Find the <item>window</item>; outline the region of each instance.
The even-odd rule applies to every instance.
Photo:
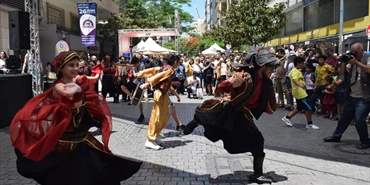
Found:
[[[285,35],[290,35],[302,32],[302,27],[303,27],[302,23],[303,17],[303,9],[301,8],[297,8],[299,9],[296,9],[287,13],[286,14],[286,18],[288,19],[288,23],[286,24],[285,31]]]
[[[335,4],[333,0],[321,0],[311,4],[304,8],[305,31],[314,29],[330,25],[335,23],[334,16]]]
[[[47,7],[47,13],[48,23],[51,24],[56,24],[60,26],[64,26],[64,10],[60,8],[55,6],[48,3],[46,3]]]
[[[78,15],[71,13],[70,12],[71,24],[71,30],[74,31],[80,31],[79,20],[79,19]]]
[[[368,15],[369,5],[369,1],[367,0],[355,0],[357,1],[349,0],[344,0],[344,21],[346,21],[358,18],[364,17]],[[338,21],[339,19],[339,13],[338,15]]]

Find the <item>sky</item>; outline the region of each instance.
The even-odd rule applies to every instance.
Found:
[[[194,20],[198,19],[198,15],[196,9],[197,8],[198,8],[199,14],[201,19],[204,19],[205,17],[205,1],[207,0],[191,0],[191,7],[187,6],[188,5],[183,5],[183,10],[190,13],[194,18]]]

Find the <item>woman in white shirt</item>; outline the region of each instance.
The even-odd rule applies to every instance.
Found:
[[[5,60],[7,57],[6,53],[3,51],[1,51],[0,54],[0,69],[5,69]]]

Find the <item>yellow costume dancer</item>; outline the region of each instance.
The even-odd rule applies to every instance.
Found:
[[[168,92],[171,87],[172,83],[172,79],[175,72],[174,70],[177,66],[177,62],[179,61],[179,57],[175,55],[172,55],[166,58],[167,62],[164,66],[160,67],[150,68],[139,72],[135,74],[135,78],[151,77],[148,78],[148,82],[142,85],[142,88],[147,88],[148,86],[152,86],[156,89],[153,96],[154,104],[152,110],[148,128],[147,136],[147,140],[145,146],[152,149],[158,150],[162,148],[159,144],[163,142],[158,138],[157,138],[160,133],[169,120],[170,115],[169,104],[170,102]]]

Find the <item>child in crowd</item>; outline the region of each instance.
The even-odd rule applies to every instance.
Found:
[[[335,80],[334,79],[335,93],[335,99],[337,110],[337,116],[333,118],[333,121],[335,121],[339,120],[341,112],[343,107],[344,102],[345,86],[345,82],[344,84],[345,77],[341,75],[340,74],[340,67],[338,66],[337,65],[336,70],[338,74]]]
[[[316,74],[313,72],[314,68],[314,67],[312,63],[308,63],[306,66],[306,71],[304,75],[306,86],[307,99],[309,99],[311,96],[312,95],[315,82],[316,78]]]
[[[324,91],[323,92],[324,96],[322,106],[323,104],[323,110],[329,114],[323,118],[326,118],[333,119],[333,114],[335,107],[335,101],[334,92],[333,78],[332,76],[328,76],[325,78],[326,86],[326,87]]]
[[[295,67],[291,70],[290,77],[291,82],[292,86],[292,94],[296,100],[297,104],[296,108],[291,111],[288,115],[282,118],[283,122],[290,127],[294,126],[293,125],[290,120],[293,117],[300,112],[305,111],[306,118],[307,122],[306,128],[309,129],[319,130],[319,127],[313,124],[312,117],[312,109],[307,100],[307,94],[305,89],[306,87],[304,79],[304,77],[301,71],[300,71],[303,67],[305,59],[301,57],[294,57],[293,62]]]

